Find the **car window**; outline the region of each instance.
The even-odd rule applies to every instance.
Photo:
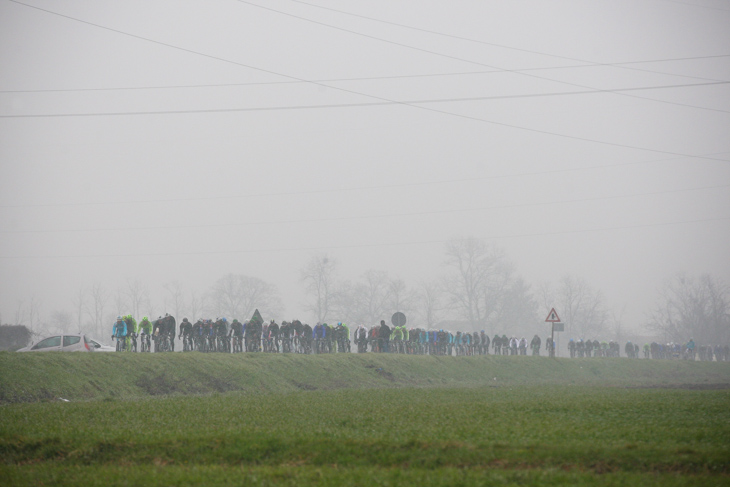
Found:
[[[70,346],[76,344],[80,342],[80,336],[64,336],[63,339],[63,346],[65,347]]]
[[[93,340],[89,339],[88,342],[89,343],[95,348],[101,348],[101,344]]]
[[[54,337],[50,337],[43,340],[37,344],[32,348],[33,350],[60,346],[61,342],[61,336],[56,336]]]

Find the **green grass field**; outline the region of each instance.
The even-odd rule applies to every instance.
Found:
[[[232,356],[188,354],[145,356],[121,354],[0,354],[0,457],[0,485],[356,485],[730,485],[730,364],[609,360],[554,360],[526,357],[457,357],[349,356],[303,357],[275,355]],[[134,371],[154,377],[146,383]],[[217,383],[209,384],[214,373],[222,374]],[[53,400],[58,395],[72,402]]]

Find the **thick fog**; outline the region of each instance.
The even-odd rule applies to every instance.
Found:
[[[336,286],[352,290],[372,279],[398,283],[408,291],[410,316],[425,321],[424,288],[442,292],[438,320],[463,320],[443,296],[449,273],[448,245],[471,237],[499,255],[512,284],[520,278],[540,323],[558,298],[544,298],[568,280],[579,282],[600,298],[608,320],[640,335],[666,281],[681,271],[694,278],[707,273],[726,283],[730,276],[730,3],[723,0],[499,2],[277,0],[220,2],[29,0],[0,2],[0,317],[3,323],[38,323],[92,321],[91,294],[94,286],[106,292],[104,319],[117,313],[172,314],[175,291],[181,296],[178,310],[195,319],[212,310],[191,307],[192,298],[210,300],[209,291],[225,275],[256,277],[276,290],[271,319],[318,320],[302,271],[326,255]],[[131,303],[135,284],[146,303]]]

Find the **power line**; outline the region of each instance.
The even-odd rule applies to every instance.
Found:
[[[390,44],[450,59],[468,63],[502,70],[503,72],[507,72],[542,80],[566,85],[570,86],[596,90],[596,88],[586,85],[553,79],[538,75],[501,68],[496,66],[467,59],[449,55],[418,47],[385,39],[325,23],[260,5],[244,0],[235,0],[238,2],[255,7],[318,25],[364,37],[369,39],[376,40]],[[654,102],[674,105],[678,103],[664,100],[660,100],[622,93],[614,93],[619,96],[649,100]],[[714,79],[679,75],[674,76],[678,76],[709,81],[726,81]],[[611,90],[598,90],[613,93]]]
[[[511,50],[578,62],[587,63],[592,67],[606,66],[609,67],[616,67],[622,69],[628,69],[666,75],[683,76],[672,73],[668,73],[638,68],[633,68],[621,66],[625,64],[637,64],[657,61],[639,61],[628,63],[598,63],[594,61],[554,54],[541,51],[519,48],[502,44],[480,40],[463,36],[455,35],[395,22],[385,20],[328,7],[323,6],[299,0],[288,0],[294,3],[305,5],[316,8],[389,25],[459,40]],[[723,56],[703,56],[700,58],[711,57],[725,57]],[[686,59],[700,59],[698,58],[683,58]]]
[[[8,0],[14,3],[85,24],[113,32],[133,38],[142,40],[174,49],[227,63],[244,67],[251,69],[340,91],[400,105],[468,120],[546,135],[616,147],[652,152],[685,157],[715,160],[725,162],[730,162],[726,160],[706,157],[648,148],[593,139],[515,125],[480,118],[397,101],[382,97],[300,78],[237,62],[166,43],[86,21],[14,0]],[[580,87],[593,89],[594,88],[582,86]]]
[[[683,1],[675,0],[659,0],[661,1],[678,4],[686,5],[695,7],[715,10],[728,12],[730,9],[725,9],[725,8],[703,5]]]
[[[597,94],[601,94],[605,91],[584,90],[580,91],[489,96],[452,98],[409,100],[385,102],[349,103],[336,104],[298,105],[238,108],[170,110],[157,110],[126,112],[88,112],[9,115],[0,115],[0,119],[15,118],[49,118],[72,117],[119,116],[171,115],[184,114],[227,113],[267,111],[296,110],[347,108],[352,108],[399,105],[400,104],[413,105],[437,103],[479,101],[562,96]],[[623,88],[610,91],[614,92],[640,91],[730,84],[729,82],[693,83],[689,84]],[[730,110],[673,103],[694,108],[725,113],[730,113]]]
[[[253,222],[186,225],[139,226],[131,227],[112,227],[81,229],[29,230],[0,230],[0,234],[28,234],[51,233],[79,233],[112,231],[119,232],[158,230],[172,230],[233,227],[260,225],[279,225],[297,223],[313,223],[356,220],[405,217],[470,212],[499,210],[565,204],[581,203],[670,194],[728,188],[730,184],[722,185],[659,191],[651,192],[577,199],[559,200],[544,202],[528,203],[444,210],[421,211],[413,212],[356,216],[259,221]]]
[[[285,192],[249,193],[233,195],[187,197],[163,199],[130,200],[120,201],[35,204],[24,204],[0,205],[1,209],[20,208],[69,207],[130,204],[167,203],[198,201],[213,201],[252,198],[295,196],[361,191],[416,187],[445,184],[504,179],[508,178],[537,176],[587,170],[603,169],[663,162],[675,160],[679,158],[664,158],[654,160],[616,163],[585,167],[578,167],[494,176],[476,176],[455,179],[366,186],[305,190]],[[717,155],[725,154],[729,152],[719,152],[704,155]]]
[[[6,90],[0,90],[4,94],[41,93],[88,92],[121,91],[155,90],[170,89],[187,89],[252,86],[282,85],[307,83],[307,81],[286,80],[281,81],[246,82],[238,83],[220,83],[177,85],[163,85],[128,87],[121,87],[58,88],[40,89]],[[504,69],[492,69],[490,70],[402,75],[357,77],[318,79],[310,81],[319,83],[368,81],[437,77],[466,76],[499,73],[504,73]],[[635,64],[718,58],[730,57],[729,55],[719,55],[661,59],[615,63],[608,65],[596,64],[571,65],[524,68],[512,70],[515,72],[589,68],[605,66],[614,66],[628,64]],[[728,81],[717,80],[722,84]],[[694,86],[692,84],[676,86]],[[696,83],[696,85],[703,85],[703,83]]]
[[[324,250],[402,246],[447,243],[446,239],[385,243],[381,242],[369,244],[335,245],[304,247],[274,248],[270,247],[257,249],[243,250],[179,252],[139,253],[122,254],[68,255],[36,255],[0,256],[0,259],[46,259],[69,258],[99,258],[122,257],[154,257],[177,256],[237,254],[269,253]],[[608,227],[576,230],[517,234],[485,237],[490,240],[539,237],[601,232],[607,231],[648,228],[666,226],[723,221],[730,221],[730,217],[714,218],[657,223]]]

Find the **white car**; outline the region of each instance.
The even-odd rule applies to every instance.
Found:
[[[89,345],[93,350],[91,351],[100,352],[115,352],[116,348],[112,346],[106,345],[95,339],[91,339],[87,337],[86,339]]]
[[[27,347],[19,349],[18,352],[44,352],[51,351],[74,352],[89,352],[95,350],[90,344],[90,340],[84,334],[78,334],[60,335],[60,334],[45,338]]]

